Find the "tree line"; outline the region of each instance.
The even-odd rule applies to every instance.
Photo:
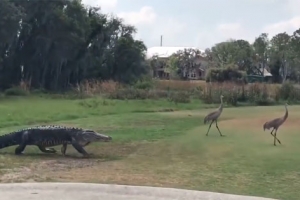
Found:
[[[277,34],[271,38],[268,37],[268,33],[263,33],[256,37],[254,42],[251,45],[248,41],[242,40],[231,40],[216,44],[211,49],[207,49],[206,52],[209,57],[211,65],[218,67],[230,64],[235,64],[239,69],[244,71],[248,74],[257,74],[257,67],[262,66],[263,68],[267,67],[272,75],[273,82],[284,82],[287,77],[291,80],[299,82],[300,78],[300,28],[290,35],[285,32]]]
[[[147,49],[143,41],[133,39],[136,32],[136,27],[124,23],[123,20],[111,14],[102,14],[100,7],[85,7],[80,0],[58,0],[54,1],[34,0],[0,0],[0,89],[3,90],[18,85],[22,82],[28,84],[31,88],[51,90],[56,91],[65,90],[85,80],[113,80],[124,83],[132,83],[149,74],[155,68],[153,63],[157,64],[158,60],[153,58],[150,63],[145,59]],[[230,66],[234,66],[239,70],[250,74],[257,73],[257,66],[269,67],[274,82],[281,82],[288,78],[296,81],[300,81],[300,28],[292,34],[280,33],[271,38],[265,32],[258,36],[252,44],[245,40],[239,39],[233,39],[216,44],[211,48],[206,48],[205,53],[192,49],[187,49],[176,53],[167,61],[165,70],[184,79],[183,73],[199,66],[192,63],[197,56],[204,56],[208,61],[208,69],[221,69]]]
[[[300,28],[294,31],[294,33],[290,35],[285,32],[279,33],[271,38],[269,38],[268,33],[263,33],[256,37],[254,43],[241,39],[232,39],[215,44],[213,47],[205,49],[205,52],[201,52],[196,49],[187,49],[181,50],[172,55],[164,64],[167,72],[182,79],[188,78],[181,72],[191,70],[200,66],[192,63],[198,57],[204,57],[208,63],[205,69],[214,72],[219,71],[223,71],[228,68],[227,72],[232,73],[233,69],[242,73],[233,73],[239,75],[243,74],[250,75],[263,75],[261,69],[267,68],[272,75],[272,82],[283,83],[287,77],[291,80],[299,82],[300,80]],[[153,67],[162,65],[161,61],[154,56],[151,60],[151,66]],[[216,76],[225,76],[223,73]]]
[[[94,79],[101,80],[106,80],[110,79],[124,83],[130,83],[135,81],[144,75],[149,73],[150,68],[145,59],[147,49],[145,45],[142,41],[133,39],[136,32],[136,27],[124,23],[123,20],[110,14],[102,14],[100,7],[90,7],[84,6],[80,0],[57,0],[53,1],[35,0],[0,0],[0,7],[0,89],[5,89],[13,86],[18,85],[22,82],[29,84],[31,88],[43,89],[56,91],[60,90],[64,90],[79,83],[84,80]]]

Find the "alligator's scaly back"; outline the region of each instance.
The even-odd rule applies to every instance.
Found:
[[[80,153],[87,155],[87,153],[82,147],[87,145],[92,142],[96,142],[105,141],[103,142],[111,141],[112,137],[102,134],[98,133],[92,130],[73,127],[69,127],[52,125],[44,125],[42,126],[38,126],[22,129],[8,134],[0,137],[0,149],[6,147],[15,145],[19,145],[15,150],[15,154],[19,154],[22,153],[27,145],[36,145],[42,152],[49,153],[56,153],[56,149],[46,147],[53,147],[51,146],[63,145],[62,153],[65,154],[67,144],[72,144],[73,147]]]
[[[11,146],[18,145],[22,142],[22,138],[24,133],[34,131],[34,132],[50,130],[48,131],[54,131],[55,134],[57,130],[58,135],[60,130],[67,130],[74,131],[79,130],[77,131],[84,130],[80,128],[68,127],[52,125],[43,125],[41,126],[37,126],[21,129],[4,135],[0,136],[0,149],[5,148]],[[43,136],[44,135],[40,135],[39,138],[42,138]]]

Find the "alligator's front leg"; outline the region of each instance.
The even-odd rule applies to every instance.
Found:
[[[61,152],[65,157],[67,148],[67,143],[64,143],[61,148]]]
[[[27,145],[28,139],[28,133],[27,131],[23,133],[20,144],[15,150],[15,154],[18,155],[22,154],[24,150]]]
[[[73,137],[72,140],[72,144],[71,142],[72,145],[77,151],[85,156],[89,156],[89,154],[85,151],[83,147],[81,146],[80,145]]]
[[[46,148],[40,145],[37,145],[40,150],[45,153],[56,153],[57,151],[53,148]]]

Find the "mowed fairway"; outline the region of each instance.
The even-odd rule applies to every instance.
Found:
[[[90,159],[84,159],[70,144],[67,151],[68,156],[64,157],[59,153],[52,155],[41,153],[37,147],[27,147],[23,156],[17,156],[13,154],[15,146],[0,150],[0,182],[54,181],[106,183],[171,187],[267,197],[282,199],[297,200],[300,188],[300,106],[289,106],[289,116],[286,122],[278,129],[277,136],[281,141],[282,145],[273,146],[273,138],[268,130],[263,131],[263,125],[265,121],[284,115],[284,106],[224,108],[218,124],[225,137],[221,137],[213,124],[208,137],[205,136],[208,126],[203,124],[203,117],[219,106],[205,105],[198,102],[176,105],[166,101],[117,101],[96,99],[86,100],[56,100],[36,98],[1,100],[0,105],[0,134],[34,125],[52,124],[91,128],[105,133],[113,137],[113,142],[94,144],[86,147],[87,152],[95,154]],[[59,145],[56,149],[61,150]]]

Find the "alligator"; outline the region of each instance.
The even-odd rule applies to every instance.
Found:
[[[12,132],[2,136],[0,136],[0,149],[5,148],[10,146],[19,145],[15,150],[15,154],[18,155],[23,154],[24,148],[28,145],[34,145],[38,147],[42,152],[47,153],[56,153],[56,150],[53,148],[45,148],[47,147],[51,147],[59,145],[62,145],[61,150],[62,155],[66,155],[67,145],[70,144],[80,153],[85,156],[89,156],[89,154],[85,151],[83,147],[86,146],[92,142],[108,142],[112,140],[112,137],[102,134],[101,134],[89,129],[51,125],[42,125],[23,129]]]

